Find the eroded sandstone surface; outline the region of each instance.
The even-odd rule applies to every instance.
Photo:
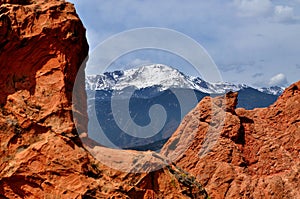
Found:
[[[207,97],[200,102],[197,107],[186,116],[177,130],[163,148],[162,153],[170,158],[175,157],[175,163],[187,171],[196,176],[200,183],[203,184],[209,195],[213,198],[300,198],[300,103],[300,81],[288,87],[274,104],[267,108],[258,108],[253,110],[235,109],[237,93],[228,93],[225,98],[221,97],[213,98]]]
[[[0,0],[0,86],[0,198],[141,198],[206,198],[207,194],[195,178],[175,165],[171,165],[149,173],[128,173],[112,169],[95,159],[83,146],[78,134],[85,134],[87,121],[85,92],[77,94],[78,98],[72,100],[72,93],[74,82],[81,65],[88,53],[88,46],[83,25],[77,15],[73,5],[62,0]],[[81,72],[82,85],[84,90],[84,77]],[[72,107],[73,106],[77,121],[73,118]],[[81,123],[78,127],[77,132],[75,126],[76,121]],[[108,151],[104,148],[102,153]]]

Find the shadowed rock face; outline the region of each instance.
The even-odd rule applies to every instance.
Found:
[[[72,113],[72,90],[75,79],[81,64],[88,54],[88,46],[85,36],[85,30],[75,11],[73,5],[61,0],[52,0],[46,1],[38,0],[32,1],[0,0],[0,105],[0,198],[158,198],[206,198],[207,194],[200,184],[193,177],[182,170],[175,165],[171,165],[157,171],[142,174],[126,173],[111,169],[95,159],[82,145],[75,128],[75,122]],[[79,132],[86,134],[86,96],[84,91],[73,100],[76,117],[80,121]],[[141,160],[141,164],[152,167],[148,160]],[[105,153],[109,150],[98,147],[96,152]],[[150,159],[157,159],[158,155],[148,154]],[[80,76],[82,84],[84,90],[84,76]]]
[[[193,111],[187,115],[177,130],[165,145],[161,153],[169,157],[177,157],[175,163],[187,171],[196,176],[200,183],[204,185],[209,195],[214,198],[300,198],[300,124],[300,81],[288,87],[285,91],[274,104],[267,108],[259,108],[252,110],[246,110],[241,108],[235,109],[236,103],[233,103],[235,97],[232,93],[224,99],[218,97],[213,99],[208,97],[204,98]],[[188,146],[182,151],[183,146]],[[221,104],[228,104],[224,106]]]

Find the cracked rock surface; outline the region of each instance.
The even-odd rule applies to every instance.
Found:
[[[86,133],[87,116],[86,111],[86,93],[77,94],[78,99],[74,99],[72,104],[72,90],[76,76],[81,65],[88,53],[88,46],[85,35],[85,29],[77,15],[73,5],[62,0],[0,0],[0,146],[0,198],[124,198],[207,198],[207,194],[201,185],[190,174],[188,175],[176,166],[172,165],[149,173],[127,173],[112,169],[95,159],[83,146],[78,134]],[[72,106],[76,115],[77,121],[73,118]],[[80,124],[77,133],[75,125],[78,121]],[[110,149],[100,148],[102,154]],[[82,85],[84,89],[84,76],[81,76]],[[158,161],[162,161],[157,153]]]
[[[225,97],[219,97],[213,98],[207,97],[202,100],[195,109],[190,112],[185,118],[177,130],[163,148],[161,153],[166,156],[176,159],[175,163],[182,168],[195,176],[198,181],[204,186],[211,198],[272,198],[276,199],[289,198],[300,198],[300,98],[300,81],[288,87],[274,104],[267,108],[257,108],[253,110],[235,109],[237,93],[228,93]]]

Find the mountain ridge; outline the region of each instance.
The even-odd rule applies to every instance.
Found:
[[[180,71],[169,66],[161,64],[154,64],[150,65],[147,65],[136,68],[125,70],[119,70],[111,72],[106,72],[102,74],[94,75],[90,75],[86,76],[86,90],[122,90],[129,86],[135,87],[137,89],[141,89],[156,86],[162,91],[172,88],[187,88],[200,91],[204,93],[211,94],[224,94],[230,91],[238,91],[250,87],[264,93],[279,96],[283,92],[284,88],[282,87],[275,86],[267,88],[254,88],[250,86],[243,84],[235,84],[227,82],[221,82],[211,83],[204,80],[199,77],[195,77],[187,75]]]
[[[151,150],[155,151],[160,150],[162,146],[177,128],[185,114],[195,107],[205,96],[218,96],[231,91],[238,91],[239,93],[237,106],[250,109],[266,107],[275,102],[278,97],[277,95],[269,94],[271,89],[266,89],[263,92],[246,85],[236,85],[229,83],[211,83],[204,81],[198,77],[190,77],[177,70],[165,65],[155,64],[123,71],[107,72],[102,75],[87,76],[86,83],[88,102],[88,107],[89,121],[88,128],[91,136],[101,143],[102,141],[96,133],[99,123],[105,135],[117,146],[124,149],[128,149]],[[129,124],[136,123],[140,126],[146,126],[152,122],[148,116],[150,108],[155,105],[161,105],[167,113],[166,121],[164,126],[157,134],[151,138],[143,139],[135,138],[127,134],[123,128],[119,126],[114,115],[115,113],[112,108],[112,104],[113,100],[118,100],[118,104],[123,104],[117,109],[121,109],[126,105],[131,116],[124,118]],[[132,124],[125,128],[131,132],[137,131]],[[192,99],[189,103],[184,105],[181,100],[186,101],[187,94]],[[185,108],[184,112],[181,111],[181,107]],[[179,96],[175,93],[181,93]],[[278,88],[281,92],[282,88]]]

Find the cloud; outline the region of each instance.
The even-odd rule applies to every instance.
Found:
[[[151,1],[133,0],[127,0],[119,1],[115,0],[103,1],[91,0],[87,1],[77,0],[69,0],[75,3],[76,8],[87,30],[91,52],[95,46],[109,37],[120,32],[134,28],[149,27],[162,27],[176,30],[185,34],[197,41],[205,48],[219,67],[223,75],[223,79],[227,81],[250,84],[260,81],[264,82],[264,86],[268,86],[270,71],[275,74],[281,73],[283,65],[286,68],[285,75],[289,77],[289,81],[295,81],[299,80],[299,69],[295,67],[299,60],[300,49],[299,45],[300,23],[293,23],[300,17],[300,0],[233,0],[227,1],[219,0],[205,1],[191,0],[187,5],[179,0],[163,1],[155,0]],[[167,57],[158,57],[142,56],[138,55],[133,59],[138,58],[142,60],[150,60],[154,63],[161,63],[168,64],[172,61],[166,61]],[[253,78],[252,74],[263,72],[264,76]],[[172,65],[183,65],[176,60],[172,62]],[[126,41],[121,41],[120,46],[124,46]]]
[[[274,19],[279,22],[287,22],[292,20],[292,21],[296,20],[296,18],[294,14],[294,8],[289,6],[280,5],[276,5],[278,6],[275,6],[274,11]]]
[[[271,78],[269,82],[269,86],[286,86],[288,83],[286,76],[282,73],[280,73],[276,75]]]
[[[251,61],[248,62],[236,59],[236,60],[230,63],[228,62],[223,62],[220,66],[220,70],[224,72],[238,73],[238,74],[246,71],[246,69],[254,66],[255,64],[255,62]]]
[[[130,64],[134,66],[138,66],[150,64],[152,63],[150,60],[146,60],[137,58],[133,60]]]
[[[256,78],[261,77],[265,74],[261,73],[256,73],[251,76],[254,78]]]
[[[134,58],[134,56],[124,56],[114,61],[111,65],[107,70],[108,71],[125,70],[127,70],[131,68],[140,67],[146,65],[150,65],[154,63],[149,59],[146,59]]]
[[[269,0],[234,0],[234,5],[238,8],[239,12],[238,14],[241,16],[256,16],[265,15],[270,12],[270,11],[272,8],[272,2]]]

